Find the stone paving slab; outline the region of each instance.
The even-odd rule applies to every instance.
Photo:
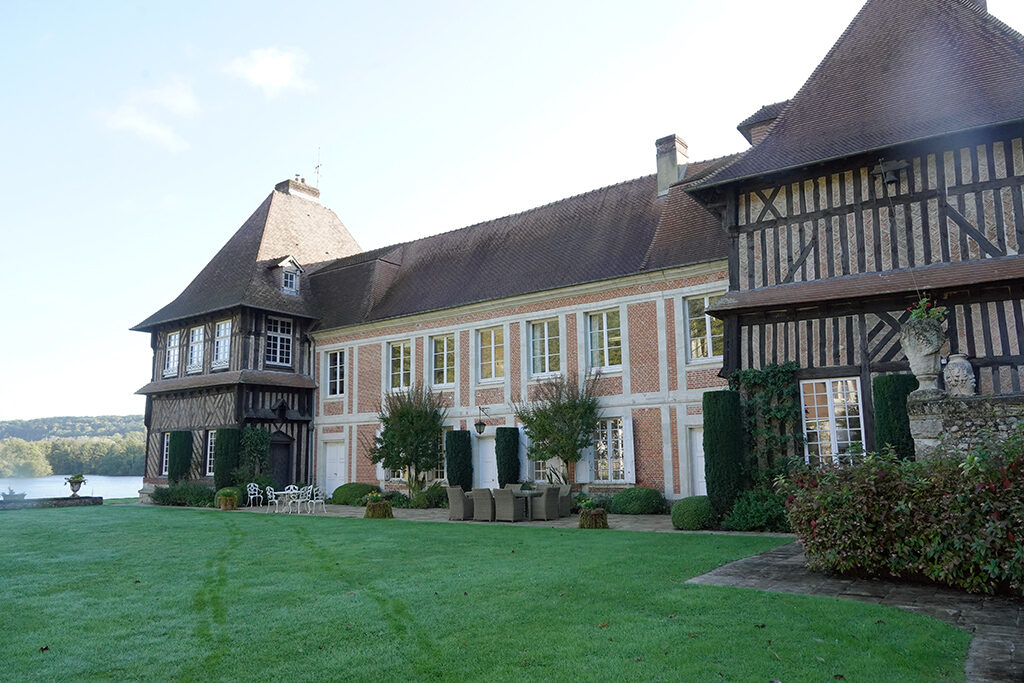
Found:
[[[808,594],[855,600],[910,610],[941,620],[973,634],[965,667],[968,683],[1003,683],[1024,681],[1024,599],[978,595],[935,586],[833,576],[808,570],[802,546],[795,542],[723,566],[706,574],[691,579],[686,583],[753,588],[778,592]]]

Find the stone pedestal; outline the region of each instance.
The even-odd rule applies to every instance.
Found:
[[[942,448],[966,455],[976,446],[991,438],[1004,439],[1024,421],[1024,394],[1001,396],[946,397],[943,392],[935,391],[926,392],[916,391],[908,396],[907,405],[911,433],[915,442],[915,460],[925,460],[933,457],[938,449]]]

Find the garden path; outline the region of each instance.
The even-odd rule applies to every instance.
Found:
[[[965,667],[967,683],[1004,683],[1010,681],[1024,681],[1024,599],[978,595],[935,586],[866,579],[853,579],[808,570],[802,546],[795,542],[729,564],[692,579],[687,583],[752,588],[777,592],[806,594],[856,600],[907,609],[944,621],[973,634]]]

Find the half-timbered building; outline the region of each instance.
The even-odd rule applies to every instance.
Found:
[[[949,308],[947,353],[967,353],[974,365],[981,394],[1021,393],[1024,367],[1022,298],[1024,283],[1022,187],[1024,183],[1024,38],[987,12],[984,2],[961,0],[869,0],[792,100],[766,107],[740,126],[754,145],[727,167],[684,180],[691,195],[718,213],[729,236],[729,291],[712,310],[725,321],[725,373],[789,361],[799,364],[807,457],[829,460],[846,452],[854,441],[873,447],[871,380],[876,374],[909,370],[899,342],[900,326],[908,317],[907,307],[926,294]]]
[[[318,315],[308,279],[326,262],[358,251],[358,246],[336,215],[318,202],[319,191],[296,179],[280,183],[183,292],[175,299],[132,329],[150,333],[153,356],[151,380],[137,392],[146,396],[147,453],[143,495],[167,481],[169,433],[189,430],[193,436],[192,478],[212,483],[214,442],[217,428],[257,425],[271,433],[270,463],[275,479],[286,482],[308,479],[316,383],[311,371],[313,360],[308,331]]]

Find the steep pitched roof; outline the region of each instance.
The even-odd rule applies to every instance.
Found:
[[[732,165],[690,187],[709,186],[917,140],[1024,119],[1024,37],[968,0],[869,0],[782,113],[765,138]]]
[[[359,247],[334,212],[315,201],[288,193],[286,183],[282,183],[272,192],[178,297],[132,329],[145,332],[163,323],[243,305],[300,316],[315,317],[316,309],[309,287],[300,286],[299,295],[284,294],[281,289],[276,268],[284,257],[292,256],[308,274],[323,266],[327,262],[358,251]]]
[[[677,189],[661,201],[657,197],[657,176],[650,175],[599,189],[516,214],[445,233],[341,259],[310,277],[320,305],[319,329],[336,328],[630,275],[649,270],[726,258],[725,240],[712,235],[718,224],[707,211]],[[703,168],[702,162],[689,165],[696,172]],[[665,220],[667,210],[673,212],[671,220]],[[326,294],[344,291],[345,297]]]
[[[737,130],[747,138],[748,142],[751,140],[750,129],[759,124],[776,119],[781,113],[785,107],[789,103],[789,99],[763,106],[754,113],[737,125]]]

